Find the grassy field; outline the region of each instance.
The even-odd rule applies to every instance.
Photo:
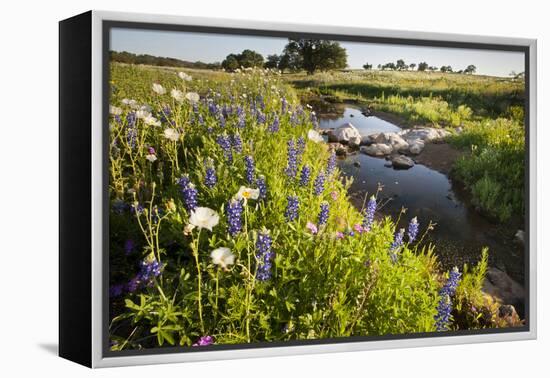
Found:
[[[426,125],[449,128],[456,132],[448,141],[454,145],[465,150],[469,153],[454,166],[453,175],[465,183],[472,194],[473,202],[488,216],[504,222],[514,217],[522,218],[524,213],[524,157],[525,145],[524,114],[525,84],[523,79],[502,78],[485,76],[430,72],[359,71],[319,73],[314,75],[297,74],[285,75],[285,79],[295,86],[303,99],[313,101],[321,95],[331,101],[356,101],[367,104],[376,110],[392,113],[401,116],[407,125]]]
[[[296,90],[277,74],[259,69],[232,74],[189,70],[179,76],[175,70],[113,64],[111,68],[110,171],[110,341],[112,350],[137,349],[174,345],[189,346],[428,332],[502,326],[494,316],[496,308],[481,295],[485,257],[476,270],[441,272],[433,247],[423,244],[423,235],[431,229],[426,220],[410,220],[409,230],[396,230],[394,219],[378,217],[376,196],[368,198],[363,212],[353,208],[346,193],[350,183],[343,180],[335,166],[335,156],[312,131],[314,115],[300,104]]]

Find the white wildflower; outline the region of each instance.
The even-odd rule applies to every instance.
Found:
[[[146,157],[146,159],[152,163],[156,161],[157,159],[156,155],[154,154],[147,154]]]
[[[151,115],[150,115],[145,118],[144,117],[144,121],[147,125],[152,126],[157,126],[157,127],[161,125],[161,124],[160,120],[157,119]]]
[[[183,102],[185,98],[184,93],[180,90],[176,89],[172,89],[171,92],[171,97],[175,99],[178,102]]]
[[[192,76],[189,75],[184,72],[178,72],[178,76],[183,80],[186,81],[190,81],[192,80]]]
[[[189,102],[193,103],[197,103],[200,99],[200,97],[198,93],[192,92],[188,92],[185,96],[185,97]]]
[[[109,107],[109,111],[111,115],[121,115],[122,113],[122,109],[119,107],[115,107],[117,106],[110,105]]]
[[[229,265],[233,265],[235,260],[235,256],[228,247],[221,247],[211,251],[210,257],[212,258],[212,262],[216,265],[218,265],[226,270]]]
[[[152,86],[152,90],[156,93],[160,95],[162,95],[166,93],[166,89],[161,85],[157,83],[153,83]]]
[[[180,137],[180,133],[176,130],[172,128],[168,128],[164,130],[164,137],[172,141],[178,141],[179,137]]]
[[[189,220],[189,224],[193,227],[204,228],[212,231],[212,228],[216,226],[219,222],[219,215],[213,210],[209,208],[205,207],[198,207],[192,211]]]
[[[234,197],[235,199],[240,200],[244,199],[245,203],[248,199],[252,199],[255,200],[259,198],[259,189],[255,189],[244,187],[246,186],[241,186],[239,190]]]

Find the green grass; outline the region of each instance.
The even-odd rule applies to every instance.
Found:
[[[524,100],[524,81],[507,78],[427,72],[349,71],[322,73],[308,76],[303,74],[285,75],[286,80],[296,86],[306,101],[321,95],[332,101],[345,101],[350,100],[368,104],[376,110],[397,114],[404,120],[406,125],[424,125],[449,128],[454,134],[448,139],[453,145],[468,152],[462,159],[456,162],[453,172],[454,177],[460,180],[469,188],[474,204],[490,217],[503,222],[515,217],[524,217],[524,163],[525,159]],[[461,133],[454,132],[460,126]]]
[[[363,216],[350,202],[347,193],[350,183],[342,180],[337,171],[326,178],[325,187],[320,195],[315,195],[313,178],[326,170],[330,153],[326,144],[313,142],[305,136],[312,126],[308,109],[300,110],[296,92],[277,75],[258,70],[232,75],[218,72],[185,70],[194,76],[192,81],[184,82],[171,70],[113,64],[111,68],[111,104],[116,107],[110,121],[110,168],[109,191],[111,205],[109,238],[110,286],[125,285],[110,299],[110,336],[112,350],[148,348],[171,345],[189,346],[203,336],[212,335],[216,344],[225,344],[427,332],[435,331],[435,317],[443,276],[432,246],[421,243],[406,243],[397,249],[397,261],[392,261],[389,249],[396,231],[394,220],[387,218],[375,221],[370,231],[340,238],[362,222]],[[254,177],[266,176],[267,199],[248,201],[244,206],[242,230],[233,237],[228,233],[227,204],[242,186],[257,187],[247,181],[245,156],[254,157]],[[186,174],[197,190],[199,206],[211,208],[219,214],[220,222],[211,230],[189,229],[190,213],[186,208],[178,180]],[[304,137],[305,147],[299,167],[309,165],[313,179],[305,186],[285,175],[288,140]],[[170,97],[171,88],[197,93],[220,106],[233,105],[223,127],[206,102],[200,102],[195,108],[187,101],[180,103]],[[259,233],[270,233],[274,255],[271,279],[264,282],[257,280],[256,271],[262,266],[257,243]],[[136,124],[135,146],[132,141],[128,116],[136,110],[122,102],[125,98],[137,100],[136,108],[147,103],[153,116],[162,121],[160,126],[149,126],[140,118]],[[229,162],[217,141],[218,136],[238,134],[243,140],[243,152],[233,151],[233,161]],[[161,274],[141,282],[135,290],[129,289],[142,264],[149,266],[154,262],[163,264]],[[224,270],[212,262],[210,251],[227,246],[235,257],[234,263]],[[329,221],[314,235],[306,227],[308,222],[317,223],[321,203],[329,203]],[[291,221],[286,219],[287,198],[296,195],[300,203],[298,219]],[[219,182],[213,187],[205,186],[206,159],[211,159]],[[265,115],[266,123],[261,122],[250,106],[253,100]],[[163,135],[168,127],[181,133],[176,142]],[[155,81],[168,90],[166,94],[156,94],[150,88]],[[242,107],[246,118],[243,127],[238,126],[237,107]],[[268,130],[277,115],[281,128],[276,133]],[[152,147],[157,158],[153,163],[147,159]],[[283,113],[282,97],[289,102]],[[128,239],[134,243],[128,254]]]

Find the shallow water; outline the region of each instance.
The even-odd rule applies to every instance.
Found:
[[[405,227],[410,219],[417,215],[423,231],[430,221],[437,224],[426,240],[433,241],[436,246],[436,252],[445,268],[456,266],[462,268],[464,263],[476,263],[483,247],[489,246],[490,264],[507,272],[512,278],[521,283],[524,277],[522,251],[513,241],[513,236],[516,230],[510,230],[494,224],[476,212],[469,202],[469,195],[452,182],[446,175],[420,164],[408,170],[398,170],[384,166],[389,162],[382,158],[374,158],[359,152],[338,161],[340,168],[345,175],[354,177],[354,181],[350,189],[350,196],[355,206],[361,208],[366,195],[374,194],[379,186],[383,188],[378,197],[383,206],[379,211],[379,215],[391,215],[395,220],[403,207],[408,209],[401,219],[399,227]],[[363,136],[379,132],[400,131],[399,127],[374,116],[366,117],[357,109],[347,106],[339,118],[333,116],[329,119],[320,116],[320,128],[334,128],[348,122],[352,123]],[[355,161],[359,163],[360,167],[354,166]]]

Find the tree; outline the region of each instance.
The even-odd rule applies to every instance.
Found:
[[[473,74],[475,73],[477,68],[476,67],[475,65],[471,64],[466,67],[463,72],[466,74]]]
[[[290,68],[297,68],[304,69],[308,74],[312,74],[317,70],[325,71],[333,69],[341,69],[347,67],[347,51],[337,42],[325,40],[299,39],[289,39],[289,43],[286,45],[283,53],[288,56],[288,61]]]
[[[234,71],[240,67],[240,62],[239,64],[238,56],[234,54],[229,54],[223,62],[222,60],[222,68],[226,70],[227,71]]]
[[[415,63],[411,63],[409,66],[410,69],[413,70],[415,69],[416,65]]]
[[[441,66],[440,69],[441,72],[453,72],[452,69],[453,68],[449,65],[447,66]]]
[[[428,63],[424,62],[422,62],[418,64],[418,71],[426,71],[429,67]]]
[[[273,55],[268,55],[266,61],[264,65],[265,68],[275,69],[279,67],[279,63],[281,58],[280,56],[276,54],[271,54]]]
[[[239,59],[238,59],[241,66],[246,68],[253,67],[259,67],[263,66],[263,62],[264,60],[262,55],[254,51],[247,49],[246,49],[239,55]]]
[[[381,64],[380,64],[377,65],[378,70],[384,69],[383,68]]]
[[[366,63],[363,65],[363,69],[367,70],[371,70],[373,66],[372,64]]]
[[[407,67],[403,59],[398,59],[395,65],[395,68],[398,70],[405,70]]]

